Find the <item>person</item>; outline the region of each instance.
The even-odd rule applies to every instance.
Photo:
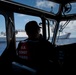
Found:
[[[28,49],[30,53],[29,54],[28,52],[25,56],[24,53],[23,52],[24,52],[24,50],[23,49],[21,50],[23,54],[21,54],[19,53],[20,51],[19,51],[18,51],[19,58],[20,56],[26,63],[27,61],[26,60],[28,59],[29,55],[30,54],[30,58],[29,62],[31,63],[32,67],[36,68],[38,72],[37,73],[38,75],[42,74],[45,75],[49,75],[47,74],[46,74],[48,70],[49,62],[50,52],[52,49],[53,48],[52,43],[51,43],[43,37],[40,33],[40,28],[42,27],[39,27],[38,23],[35,21],[30,21],[25,25],[25,29],[27,36],[28,34],[28,38],[24,40],[19,43],[18,46],[17,50],[19,50],[19,47],[21,46],[21,42],[23,43],[24,41],[23,47],[24,48],[26,49],[26,52]],[[25,47],[24,47],[25,44],[27,46]]]

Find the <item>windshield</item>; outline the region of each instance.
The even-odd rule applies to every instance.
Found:
[[[75,43],[76,41],[74,40],[76,37],[75,32],[76,34],[75,29],[76,31],[76,24],[75,26],[76,22],[75,20],[71,20],[73,21],[61,21],[59,25],[59,29],[57,34],[56,43],[58,45],[62,45],[66,44]],[[51,13],[57,14],[59,9],[59,4],[49,1],[45,0],[31,0],[33,1],[29,0],[12,0],[12,1],[26,5],[40,9],[48,12],[53,12]],[[69,4],[65,5],[65,9],[64,7],[62,15],[73,14],[75,14],[76,12],[75,10],[76,6],[76,2],[72,3],[67,3]],[[53,24],[53,21],[49,20],[50,24],[50,30],[49,28],[50,32],[49,30],[50,34],[50,39],[53,35],[53,33],[55,26],[55,22],[56,24],[55,20]],[[47,30],[47,40],[49,38],[49,34]],[[75,38],[71,41],[70,42],[70,38]],[[46,27],[47,25],[47,20],[46,22]],[[69,9],[66,9],[67,8]]]
[[[29,0],[12,0],[12,1],[26,5],[30,6],[41,9],[46,11],[51,12],[56,14],[57,13],[59,8],[59,4],[49,1],[45,0],[31,0],[33,1]]]
[[[71,20],[73,21],[62,21],[60,22],[57,36],[56,40],[56,44],[61,45],[67,44],[76,43],[76,20]]]
[[[75,14],[76,13],[75,9],[76,11],[76,2],[72,3],[68,3],[66,6],[65,4],[65,10],[66,8],[65,13],[66,14]],[[67,11],[67,9],[68,9],[68,10]],[[63,11],[64,11],[64,10],[63,9]]]

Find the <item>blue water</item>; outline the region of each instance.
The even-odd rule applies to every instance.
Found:
[[[4,42],[2,43],[1,41],[0,46],[0,56],[2,54],[7,45],[6,46],[6,42]]]
[[[60,39],[56,41],[57,46],[58,45],[62,45],[69,44],[76,43],[76,38],[69,38],[67,39]]]
[[[76,43],[76,38],[70,38],[68,39],[60,39],[56,41],[57,46],[58,45],[61,45],[73,43]],[[7,46],[6,41],[4,38],[0,38],[0,56],[2,54],[6,47]],[[19,41],[26,39],[24,38],[17,38],[16,41],[17,41],[16,44],[16,48],[17,48]]]
[[[4,51],[7,45],[6,40],[6,38],[0,38],[0,57],[1,55]],[[16,38],[16,48],[17,48],[19,41],[26,39],[27,38]]]

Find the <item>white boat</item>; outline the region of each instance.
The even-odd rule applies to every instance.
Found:
[[[25,31],[18,31],[15,35],[16,38],[23,38],[21,37],[25,38],[28,37]],[[61,36],[57,36],[58,39],[65,39],[69,38],[69,37],[71,33],[66,33],[64,34],[59,35]],[[4,38],[7,37],[2,34],[0,34],[0,38]]]
[[[27,37],[27,35],[25,31],[18,31],[15,35],[15,37],[19,37],[17,38],[22,37]],[[2,34],[0,34],[0,38],[6,38],[6,35]]]
[[[16,37],[27,37],[27,35],[25,31],[18,31],[15,36]]]
[[[69,38],[71,33],[66,33],[64,34],[59,36],[56,38],[63,39],[68,39]]]

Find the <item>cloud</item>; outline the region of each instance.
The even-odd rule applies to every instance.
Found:
[[[69,32],[75,32],[76,30],[76,21],[70,21],[66,27],[65,26],[64,31]],[[65,21],[61,22],[62,25],[66,24],[65,23]]]
[[[72,8],[76,8],[76,3],[71,3],[71,5],[74,7]]]
[[[72,21],[71,25],[70,26],[71,29],[76,30],[76,21]]]
[[[18,14],[19,17],[24,17],[26,15],[22,14]]]
[[[43,8],[47,8],[54,7],[56,5],[52,2],[48,1],[43,1],[37,0],[36,5],[36,7]]]
[[[31,20],[29,19],[24,19],[25,23],[29,22]]]

